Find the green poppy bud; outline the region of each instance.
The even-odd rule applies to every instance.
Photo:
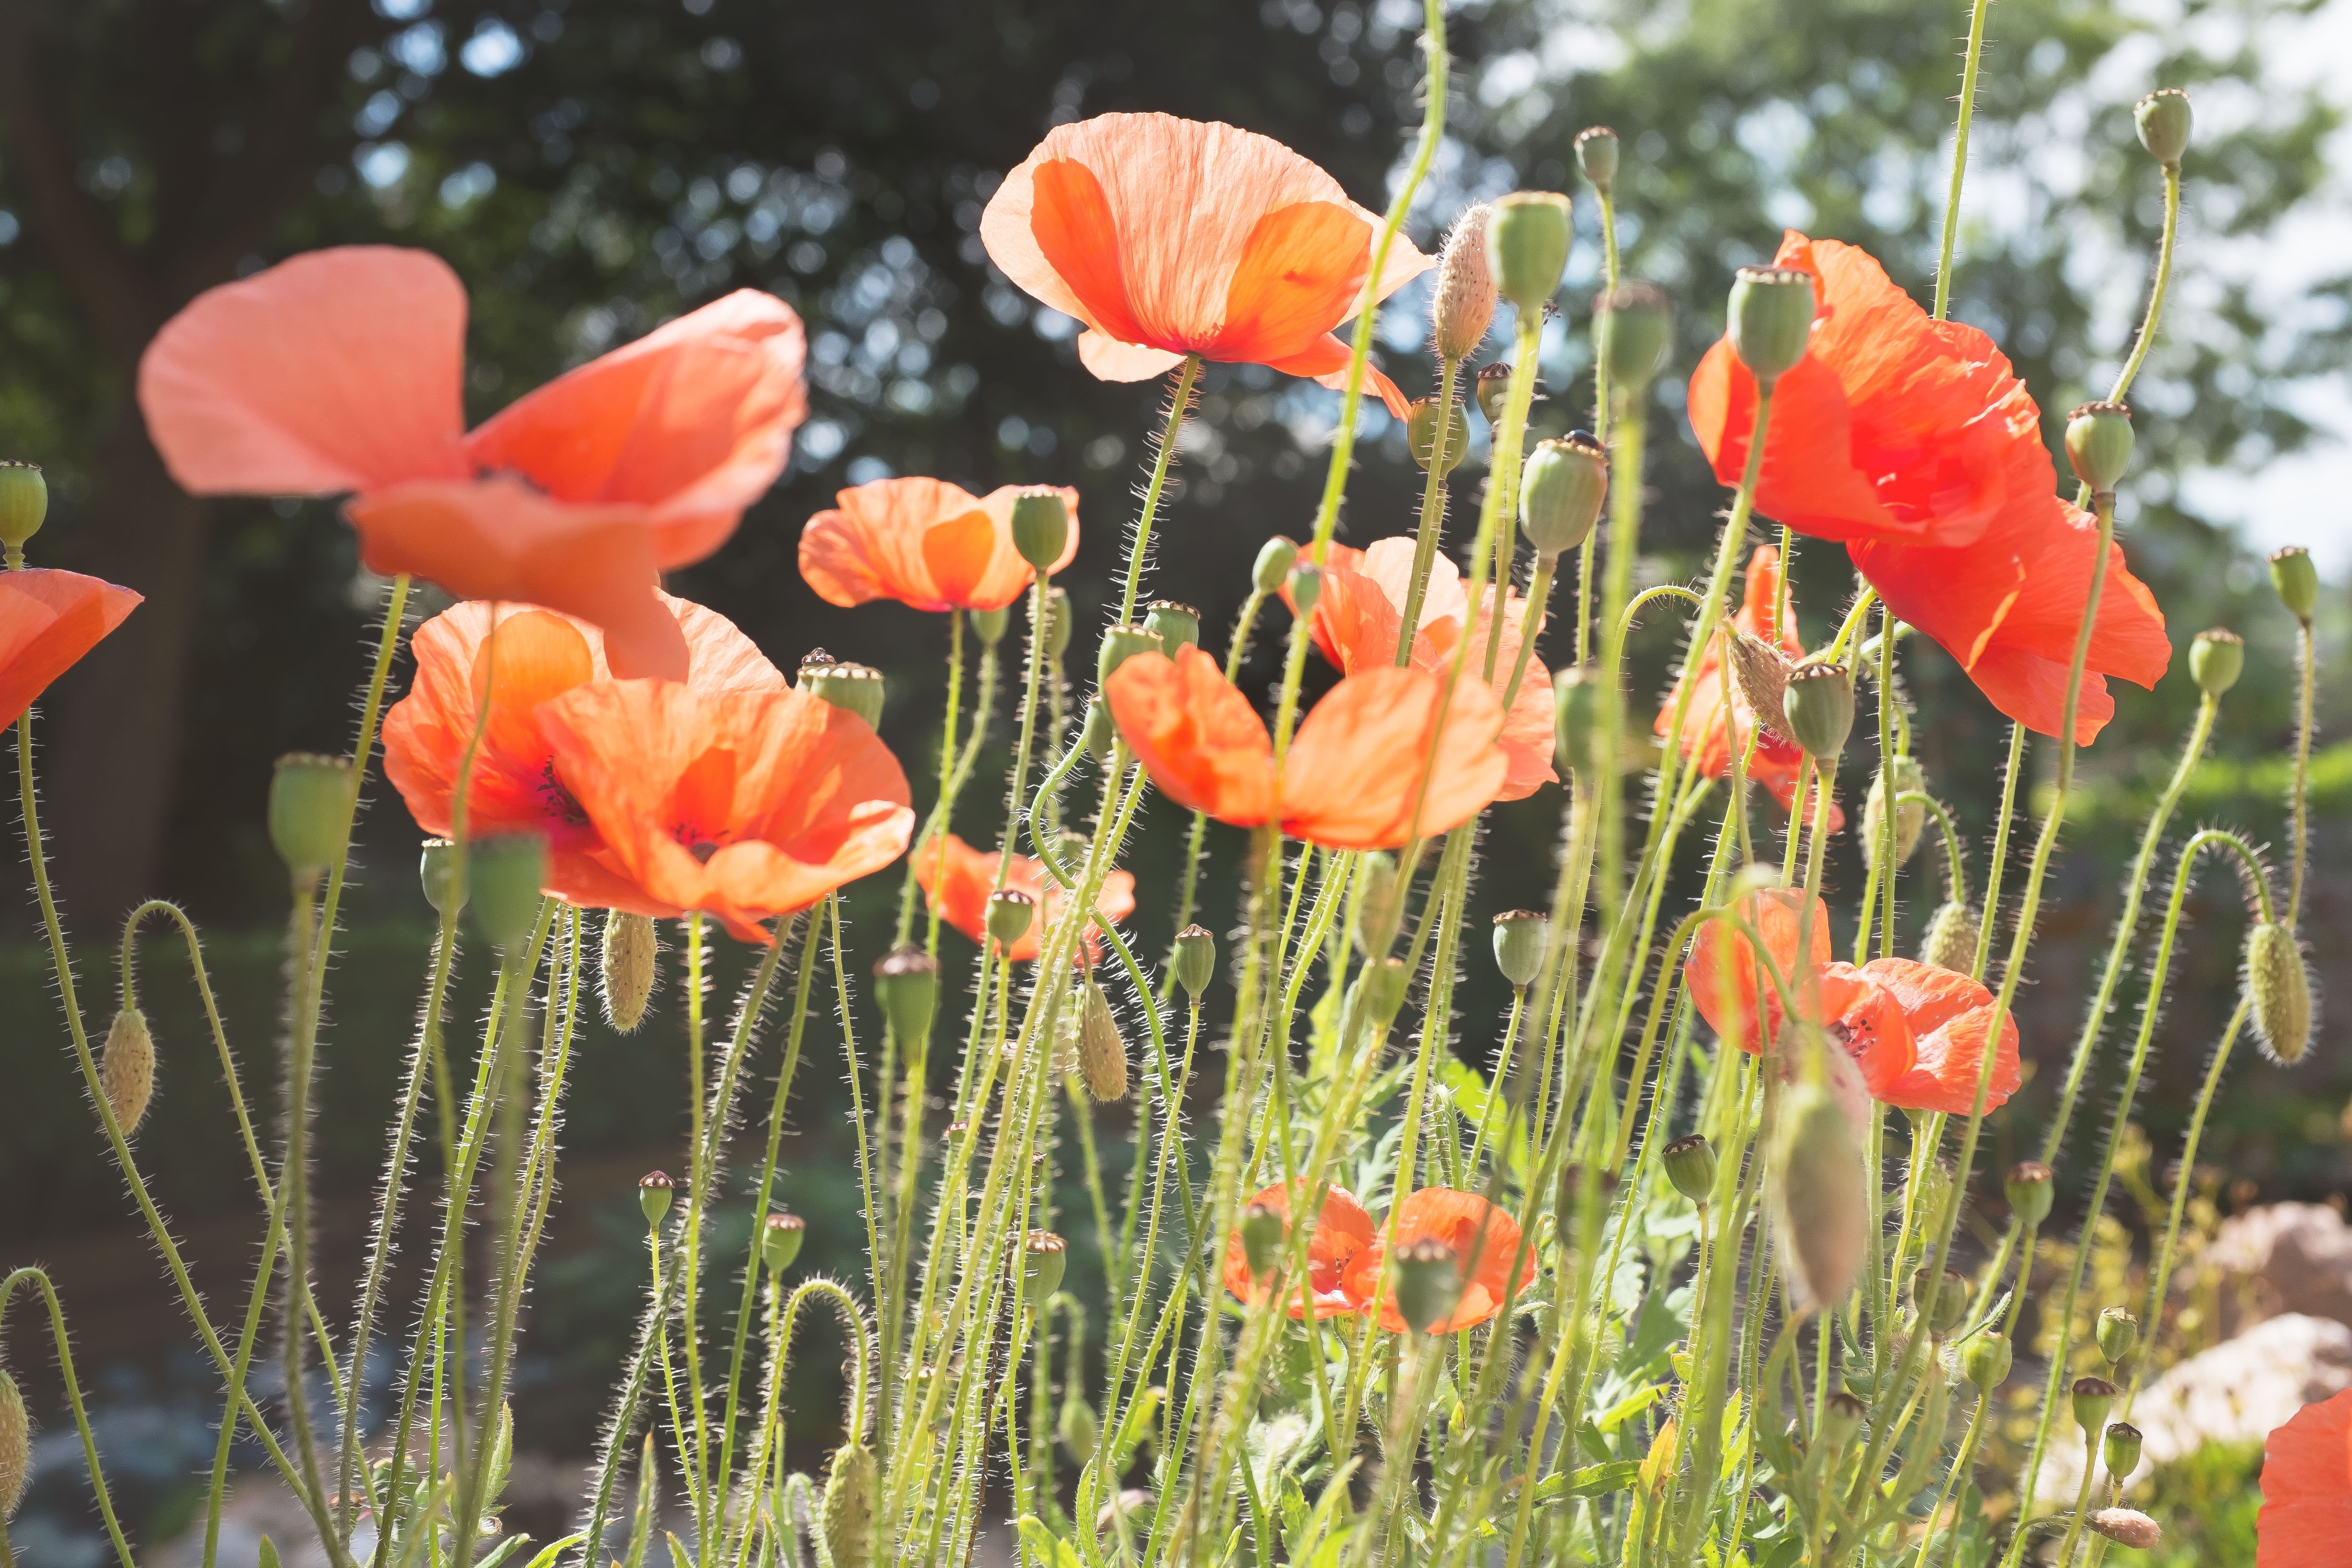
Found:
[[[2071,1389],[2072,1408],[2077,1422],[2086,1436],[2098,1431],[2105,1423],[2118,1392],[2115,1384],[2105,1379],[2095,1376],[2084,1376],[2074,1381]]]
[[[1572,237],[1571,204],[1567,195],[1549,192],[1516,192],[1494,202],[1488,216],[1486,247],[1498,293],[1525,317],[1540,311],[1559,286],[1567,263]]]
[[[1277,592],[1286,583],[1298,552],[1297,542],[1285,536],[1276,535],[1270,538],[1262,545],[1253,567],[1253,584],[1258,593],[1269,595]]]
[[[1253,1281],[1263,1282],[1272,1279],[1279,1266],[1286,1233],[1285,1215],[1270,1205],[1255,1202],[1245,1208],[1238,1227],[1244,1258]]]
[[[1981,926],[1976,911],[1965,903],[1948,900],[1933,911],[1921,946],[1920,962],[1960,973],[1967,973],[1973,965]]]
[[[1410,973],[1402,959],[1389,955],[1367,965],[1356,984],[1362,988],[1365,1007],[1375,1035],[1384,1035],[1403,1007],[1409,987]]]
[[[2076,477],[2095,494],[2111,494],[2128,466],[2135,438],[2129,406],[2118,402],[2100,401],[2082,405],[2071,412],[2063,438],[2066,450]]]
[[[1924,1317],[1931,1335],[1939,1340],[1959,1323],[1966,1312],[1970,1295],[1969,1281],[1956,1271],[1945,1270],[1937,1276],[1923,1268],[1915,1271],[1912,1287],[1914,1308]]]
[[[1397,1312],[1412,1332],[1424,1332],[1450,1317],[1461,1298],[1462,1279],[1458,1257],[1452,1247],[1432,1237],[1409,1242],[1396,1251],[1392,1267],[1392,1286]]]
[[[1854,700],[1851,679],[1842,665],[1829,662],[1808,662],[1790,671],[1782,699],[1790,737],[1820,763],[1832,763],[1842,751],[1853,723]]]
[[[671,1206],[674,1194],[674,1182],[663,1171],[656,1170],[641,1177],[637,1185],[639,1205],[649,1226],[657,1226]]]
[[[1817,1429],[1817,1442],[1824,1452],[1833,1456],[1843,1455],[1860,1434],[1868,1407],[1864,1402],[1851,1393],[1841,1391],[1830,1394],[1820,1410]]]
[[[546,837],[537,833],[519,833],[476,839],[468,846],[467,863],[470,902],[476,927],[501,953],[515,953],[529,941],[538,924],[547,874]]]
[[[1129,1086],[1128,1051],[1108,1000],[1100,984],[1089,974],[1084,979],[1078,1037],[1079,1072],[1091,1096],[1097,1101],[1110,1102],[1125,1099]]]
[[[2004,1183],[2004,1194],[2014,1215],[2026,1226],[2038,1226],[2050,1214],[2054,1199],[2054,1174],[2050,1167],[2039,1161],[2028,1161],[2013,1165],[2007,1173]]]
[[[11,555],[20,555],[28,541],[39,531],[47,516],[47,493],[44,473],[40,467],[25,461],[0,461],[0,545]]]
[[[1620,165],[1620,144],[1618,135],[1610,127],[1595,125],[1582,130],[1574,139],[1573,149],[1580,170],[1588,182],[1605,194],[1612,189]]]
[[[1301,560],[1293,568],[1288,580],[1289,594],[1297,617],[1303,619],[1311,616],[1322,592],[1324,575],[1322,567],[1312,561]]]
[[[1066,1244],[1060,1236],[1040,1229],[1029,1231],[1024,1241],[1023,1255],[1023,1293],[1031,1310],[1041,1313],[1062,1282],[1066,1267]]]
[[[1078,742],[1087,756],[1098,762],[1111,755],[1116,737],[1115,723],[1107,704],[1096,698],[1088,702]]]
[[[967,612],[967,619],[982,648],[992,648],[999,645],[1009,628],[1010,621],[1009,608],[1001,606],[993,609],[972,608]]]
[[[1493,944],[1497,968],[1515,989],[1524,990],[1539,973],[1549,940],[1549,923],[1548,915],[1538,910],[1520,910],[1498,913],[1493,920]]]
[[[1069,530],[1066,502],[1061,491],[1050,486],[1025,487],[1015,493],[1009,523],[1015,548],[1024,561],[1038,572],[1048,573],[1055,569],[1067,545]]]
[[[124,1007],[116,1014],[104,1042],[100,1068],[100,1087],[117,1124],[126,1137],[141,1124],[151,1102],[154,1080],[155,1053],[150,1030],[142,1013],[135,1007]]]
[[[2316,609],[2319,584],[2316,570],[2306,549],[2300,546],[2285,546],[2272,553],[2268,562],[2275,591],[2285,607],[2303,624],[2308,626]]]
[[[1422,398],[1410,405],[1405,420],[1406,444],[1415,464],[1425,471],[1430,468],[1440,423],[1439,408],[1434,399]],[[1447,405],[1444,425],[1444,448],[1441,477],[1453,471],[1466,455],[1469,442],[1468,418],[1459,401]]]
[[[2095,1533],[2136,1550],[2152,1550],[2161,1543],[2161,1529],[2155,1521],[2144,1512],[2119,1507],[2111,1507],[2093,1511],[2086,1523]]]
[[[11,1375],[0,1368],[0,1521],[13,1516],[22,1499],[29,1480],[31,1457],[29,1422],[20,1390]]]
[[[1105,632],[1098,654],[1097,682],[1106,686],[1113,674],[1128,659],[1142,652],[1163,652],[1161,637],[1147,626],[1139,624],[1113,626]]]
[[[1672,338],[1673,307],[1669,295],[1654,284],[1636,279],[1601,295],[1595,304],[1595,336],[1601,370],[1613,392],[1622,391],[1630,400],[1644,394],[1662,366]]]
[[[1662,1163],[1670,1182],[1680,1194],[1695,1204],[1704,1205],[1709,1200],[1717,1173],[1717,1158],[1709,1142],[1703,1135],[1694,1134],[1671,1141],[1662,1152]]]
[[[1512,368],[1507,363],[1493,362],[1481,368],[1473,380],[1472,397],[1490,428],[1499,426]]]
[[[1813,277],[1801,270],[1770,267],[1747,267],[1738,269],[1729,297],[1727,334],[1736,355],[1767,390],[1804,358],[1816,308]]]
[[[1960,1347],[1959,1363],[1963,1373],[1981,1394],[1988,1394],[2006,1381],[2013,1363],[2013,1349],[2007,1336],[1996,1327],[1987,1329],[1970,1336]]]
[[[902,945],[894,948],[874,965],[876,988],[885,1018],[894,1038],[903,1047],[919,1053],[929,1037],[936,1009],[939,987],[939,964],[920,946]]]
[[[1356,905],[1353,931],[1358,949],[1368,956],[1385,952],[1396,930],[1399,894],[1397,864],[1391,853],[1376,850],[1361,855],[1356,872]]]
[[[268,827],[274,847],[296,879],[314,879],[325,871],[344,846],[352,807],[352,765],[349,758],[306,753],[282,755],[275,765],[268,805]]]
[[[658,938],[652,918],[615,909],[607,912],[602,939],[601,960],[602,999],[607,1022],[620,1033],[633,1033],[643,1022],[656,981]]]
[[[1210,931],[1195,923],[1180,931],[1175,939],[1171,967],[1176,980],[1190,1000],[1196,1004],[1201,994],[1213,980],[1217,957],[1215,939]]]
[[[1063,658],[1071,643],[1075,626],[1075,613],[1066,590],[1054,586],[1047,593],[1045,645],[1046,657],[1056,661]]]
[[[805,1222],[800,1216],[776,1211],[765,1215],[759,1240],[761,1260],[772,1273],[780,1275],[791,1268],[800,1253],[805,1237]]]
[[[2254,1026],[2263,1050],[2274,1060],[2289,1067],[2301,1061],[2308,1049],[2313,1018],[2312,988],[2304,958],[2293,931],[2276,922],[2260,921],[2252,928],[2246,941],[2242,983],[2252,1001]]]
[[[1003,946],[1010,947],[1026,934],[1034,919],[1036,901],[1033,896],[1018,889],[1007,889],[992,893],[987,902],[984,925],[988,936]]]
[[[1554,677],[1556,762],[1561,773],[1591,775],[1597,771],[1602,731],[1600,714],[1600,684],[1595,671],[1582,666],[1560,669]]]
[[[1594,436],[1579,429],[1565,438],[1538,441],[1523,466],[1519,501],[1519,519],[1522,531],[1539,558],[1552,558],[1581,545],[1593,531],[1607,494],[1610,469],[1606,450]]]
[[[457,854],[455,847],[448,839],[428,838],[421,846],[419,874],[424,893],[437,914],[446,916],[465,904],[465,891],[457,873]]]
[[[1491,212],[1484,203],[1466,208],[1455,220],[1441,252],[1432,305],[1433,338],[1438,359],[1457,363],[1476,350],[1489,328],[1496,300],[1496,287],[1487,251],[1487,226]]]
[[[2101,1311],[2095,1329],[2095,1338],[2103,1355],[2111,1366],[2120,1366],[2137,1342],[2139,1332],[2139,1321],[2126,1310],[2118,1307],[2107,1307]]]
[[[1827,1088],[1801,1081],[1784,1099],[1769,1169],[1789,1249],[1787,1264],[1801,1300],[1825,1310],[1842,1302],[1850,1290],[1861,1262],[1869,1226],[1863,1166],[1845,1114]]]
[[[2134,118],[2138,138],[2149,154],[2166,168],[2177,168],[2190,142],[2193,117],[2188,94],[2179,88],[2163,88],[2145,96],[2135,104]]]
[[[1193,607],[1172,601],[1154,601],[1148,605],[1143,626],[1160,637],[1161,650],[1172,660],[1182,647],[1198,645],[1200,631],[1199,613]]]
[[[1067,1389],[1057,1414],[1055,1436],[1074,1461],[1084,1466],[1094,1458],[1099,1436],[1099,1422],[1090,1405],[1077,1395],[1074,1385]]]
[[[866,665],[824,659],[805,661],[798,668],[795,685],[832,705],[856,715],[870,727],[877,726],[884,704],[886,682],[880,671]]]
[[[1907,861],[1923,834],[1927,809],[1920,801],[1900,802],[1901,795],[1924,792],[1924,773],[1918,763],[1909,756],[1897,756],[1887,769],[1874,774],[1865,803],[1861,845],[1866,867],[1875,868],[1885,828],[1888,773],[1892,774],[1895,794],[1898,798],[1894,819],[1894,858],[1897,867]]]
[[[820,1523],[834,1568],[872,1568],[874,1498],[879,1472],[875,1454],[855,1436],[833,1455],[822,1500]]]

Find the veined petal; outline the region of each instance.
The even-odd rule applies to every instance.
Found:
[[[1444,678],[1426,669],[1385,668],[1348,676],[1316,705],[1300,725],[1286,758],[1281,784],[1281,821],[1285,834],[1328,847],[1350,849],[1395,848],[1417,837],[1431,837],[1457,827],[1494,800],[1508,774],[1509,760],[1497,742],[1505,720],[1496,694],[1474,677],[1456,681],[1449,700]]]
[[[1271,736],[1245,697],[1223,677],[1215,661],[1195,646],[1187,646],[1172,660],[1155,651],[1129,657],[1113,674],[1105,690],[1118,728],[1160,792],[1181,805],[1240,826],[1255,826],[1273,816],[1276,794]]]
[[[47,687],[121,623],[143,599],[139,594],[94,577],[54,569],[24,568],[0,573],[0,724],[13,723]]]

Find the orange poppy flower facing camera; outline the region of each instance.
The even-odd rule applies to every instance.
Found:
[[[1332,331],[1435,264],[1399,235],[1379,279],[1369,276],[1381,219],[1351,201],[1329,174],[1275,141],[1229,125],[1150,113],[1105,115],[1056,128],[995,190],[979,229],[992,260],[1028,294],[1086,325],[1077,345],[1082,363],[1100,379],[1150,380],[1196,353],[1209,361],[1256,363],[1342,387],[1350,350]],[[1368,364],[1368,380],[1399,418],[1406,403],[1391,381]]]
[[[1475,1194],[1442,1187],[1417,1190],[1404,1199],[1393,1216],[1395,1243],[1400,1251],[1418,1242],[1434,1241],[1449,1248],[1462,1272],[1460,1296],[1451,1314],[1428,1327],[1431,1333],[1456,1332],[1486,1322],[1501,1311],[1506,1297],[1512,1294],[1511,1275],[1514,1260],[1522,1262],[1517,1289],[1523,1292],[1537,1272],[1532,1252],[1521,1260],[1522,1228],[1511,1215]],[[1395,1303],[1393,1284],[1381,1279],[1387,1227],[1384,1224],[1347,1265],[1341,1287],[1360,1310],[1369,1310],[1377,1293],[1380,1300],[1380,1327],[1402,1333],[1407,1326]]]
[[[803,577],[825,601],[846,608],[889,598],[928,612],[1003,609],[1023,595],[1032,582],[1032,569],[1014,546],[1010,518],[1022,487],[1005,486],[979,498],[951,483],[923,477],[879,479],[838,492],[835,508],[816,512],[804,527],[798,550]],[[1076,490],[1058,489],[1069,520],[1066,544],[1051,570],[1058,572],[1075,557],[1078,543]]]
[[[1349,1293],[1344,1284],[1353,1261],[1369,1247],[1377,1247],[1375,1222],[1349,1191],[1335,1185],[1327,1188],[1318,1222],[1307,1238],[1308,1266],[1307,1291],[1317,1319],[1351,1314],[1361,1310],[1363,1301]],[[1244,1239],[1236,1226],[1223,1261],[1222,1280],[1227,1291],[1244,1301],[1259,1300],[1272,1282],[1256,1279],[1250,1271]],[[1288,1192],[1277,1183],[1255,1194],[1243,1206],[1262,1205],[1286,1217],[1289,1213]],[[1284,1309],[1291,1318],[1303,1320],[1307,1314],[1297,1284],[1287,1285],[1283,1291]]]

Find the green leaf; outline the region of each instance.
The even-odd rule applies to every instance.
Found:
[[[1667,1385],[1662,1382],[1649,1385],[1620,1401],[1601,1415],[1593,1423],[1602,1434],[1613,1433],[1628,1420],[1657,1403],[1666,1391]]]
[[[1592,1498],[1631,1489],[1638,1479],[1642,1467],[1641,1460],[1615,1460],[1544,1478],[1535,1491],[1538,1501],[1551,1501],[1565,1498]]]
[[[1074,1547],[1058,1538],[1036,1515],[1024,1515],[1016,1521],[1016,1528],[1024,1544],[1055,1568],[1082,1568],[1081,1561]]]
[[[280,1558],[269,1536],[264,1535],[258,1543],[257,1568],[280,1568]],[[1435,446],[1433,441],[1432,446],[1433,451]]]
[[[585,1540],[585,1532],[578,1532],[551,1543],[532,1558],[527,1568],[553,1568],[562,1553]]]

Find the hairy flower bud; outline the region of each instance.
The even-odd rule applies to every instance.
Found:
[[[2102,1310],[2095,1324],[2095,1338],[2102,1354],[2111,1366],[2120,1366],[2137,1342],[2140,1326],[2137,1319],[2123,1308],[2110,1306]]]
[[[2054,1174],[2050,1167],[2039,1161],[2027,1161],[2012,1166],[2005,1178],[2004,1194],[2014,1215],[2025,1226],[2037,1226],[2049,1215],[2054,1200]]]
[[[1047,658],[1057,661],[1064,657],[1071,643],[1075,628],[1075,613],[1066,590],[1054,586],[1047,593],[1045,648]]]
[[[1052,571],[1068,543],[1068,522],[1066,504],[1060,491],[1053,487],[1036,486],[1021,489],[1014,496],[1010,517],[1010,530],[1017,552],[1027,563],[1040,573]]]
[[[29,1481],[31,1455],[29,1422],[20,1390],[10,1373],[0,1368],[0,1521],[14,1516]]]
[[[1613,394],[1620,391],[1630,399],[1643,395],[1662,366],[1672,336],[1673,305],[1669,295],[1654,284],[1635,279],[1602,294],[1595,304],[1595,335],[1601,368]]]
[[[1095,1458],[1099,1434],[1099,1421],[1091,1405],[1078,1395],[1074,1383],[1066,1389],[1066,1394],[1057,1413],[1055,1436],[1074,1461],[1083,1466]]]
[[[448,839],[428,838],[422,842],[419,868],[420,883],[425,897],[437,914],[446,916],[462,908],[466,895],[457,874],[457,857],[456,847]]]
[[[2128,466],[2135,441],[2130,407],[2119,402],[2101,401],[2081,405],[2070,413],[2064,437],[2065,449],[2077,478],[2095,494],[2111,494]]]
[[[1034,918],[1036,902],[1033,896],[1018,889],[1007,889],[992,893],[986,903],[985,929],[989,936],[1003,946],[1010,947],[1026,934]]]
[[[1364,853],[1360,858],[1355,878],[1356,905],[1352,931],[1359,950],[1369,957],[1386,951],[1396,929],[1399,896],[1398,868],[1391,853],[1376,850]]]
[[[100,1066],[100,1083],[104,1097],[121,1131],[126,1137],[138,1128],[148,1110],[153,1089],[155,1053],[148,1024],[140,1009],[126,1006],[116,1013],[104,1043]]]
[[[1662,1163],[1670,1182],[1680,1194],[1695,1204],[1704,1205],[1708,1201],[1717,1173],[1717,1160],[1710,1142],[1703,1135],[1694,1134],[1674,1140],[1662,1151]]]
[[[2154,1520],[2143,1512],[2120,1507],[2111,1507],[2093,1511],[2087,1521],[2089,1528],[2097,1534],[2136,1550],[2150,1550],[2161,1543],[2162,1531]]]
[[[639,1205],[649,1226],[658,1225],[671,1205],[674,1194],[674,1182],[665,1172],[656,1170],[641,1177],[637,1184]]]
[[[538,926],[547,870],[547,846],[544,835],[517,832],[473,840],[467,849],[467,880],[474,921],[488,941],[503,953],[517,953]]]
[[[903,1048],[919,1055],[929,1035],[935,1013],[939,988],[939,963],[919,946],[902,945],[894,948],[874,965],[876,989],[888,1028]]]
[[[600,964],[603,1005],[607,1023],[620,1033],[633,1033],[643,1022],[656,982],[658,942],[655,923],[650,917],[616,909],[608,910],[603,932]]]
[[[1148,604],[1143,626],[1159,637],[1161,650],[1172,660],[1183,647],[1198,645],[1200,635],[1200,613],[1192,606],[1173,601],[1160,600]]]
[[[832,1457],[822,1501],[821,1524],[826,1546],[835,1568],[872,1568],[875,1491],[879,1471],[874,1452],[855,1434]]]
[[[1565,438],[1538,441],[1523,466],[1519,500],[1519,519],[1522,531],[1539,558],[1550,559],[1581,545],[1594,529],[1607,493],[1610,471],[1605,447],[1591,434],[1579,429]]]
[[[12,554],[19,553],[43,525],[47,507],[47,490],[42,468],[21,460],[0,461],[0,546]]]
[[[1066,1268],[1066,1244],[1061,1237],[1047,1230],[1031,1230],[1024,1239],[1022,1263],[1024,1297],[1032,1312],[1042,1312],[1059,1287]]]
[[[2306,548],[2288,545],[2273,552],[2268,559],[2273,587],[2284,605],[2305,626],[2309,626],[2316,608],[2319,583],[2315,567]]]
[[[1487,255],[1487,226],[1491,212],[1486,204],[1468,206],[1456,219],[1443,247],[1432,306],[1433,337],[1438,359],[1459,363],[1475,351],[1488,330],[1496,302],[1496,286]]]
[[[2139,1463],[2143,1446],[2143,1436],[2138,1429],[2122,1421],[2107,1426],[2104,1441],[2104,1457],[2110,1475],[2118,1484],[2127,1479]]]
[[[1573,148],[1580,170],[1588,182],[1605,194],[1612,190],[1620,164],[1620,144],[1618,135],[1610,127],[1595,125],[1580,131],[1574,140]]]
[[[1745,267],[1738,269],[1728,300],[1727,334],[1735,353],[1766,390],[1804,358],[1816,308],[1813,276],[1804,271],[1771,267]]]
[[[1559,285],[1572,241],[1570,198],[1559,193],[1520,191],[1497,199],[1487,216],[1486,246],[1497,292],[1525,317],[1539,312]]]
[[[290,752],[276,762],[268,796],[268,825],[273,846],[297,879],[313,879],[324,872],[342,847],[351,812],[352,763],[347,757]]]
[[[1591,775],[1595,772],[1600,751],[1598,741],[1601,735],[1599,681],[1591,669],[1581,666],[1564,668],[1554,676],[1555,759],[1560,772]]]
[[[1296,542],[1286,536],[1276,535],[1270,538],[1262,545],[1253,567],[1253,583],[1257,593],[1273,595],[1283,586],[1297,556],[1298,549]]]
[[[1980,923],[1975,910],[1963,902],[1947,900],[1932,912],[1921,946],[1920,962],[1938,967],[1966,973],[1972,966],[1980,931]]]
[[[801,1252],[805,1236],[805,1222],[800,1216],[782,1212],[772,1212],[764,1217],[759,1240],[761,1260],[772,1273],[780,1275],[791,1268]]]
[[[1780,648],[1735,626],[1729,629],[1727,643],[1730,670],[1738,694],[1762,725],[1783,736],[1790,735],[1790,724],[1785,710],[1785,694],[1789,678],[1798,665]]]
[[[1790,671],[1782,700],[1790,737],[1820,763],[1828,764],[1840,754],[1853,724],[1854,699],[1851,679],[1842,665],[1830,662],[1807,662]]]
[[[1829,1089],[1816,1083],[1800,1082],[1783,1101],[1770,1170],[1786,1239],[1791,1283],[1797,1286],[1802,1300],[1825,1310],[1842,1301],[1852,1288],[1864,1251],[1869,1222],[1862,1163],[1846,1116]]]
[[[2013,1348],[2006,1335],[1996,1325],[1970,1336],[1959,1348],[1959,1363],[1963,1373],[1981,1394],[1988,1394],[2006,1381],[2013,1363]]]
[[[1426,471],[1431,466],[1439,434],[1440,408],[1433,397],[1414,401],[1408,408],[1405,422],[1406,444],[1415,465]],[[1467,415],[1458,401],[1446,405],[1444,420],[1444,460],[1439,471],[1441,477],[1452,473],[1466,456],[1470,437]]]
[[[1493,942],[1496,965],[1506,979],[1515,989],[1523,990],[1538,975],[1549,940],[1549,920],[1541,910],[1519,910],[1497,914],[1493,921]]]
[[[2105,1379],[2095,1376],[2084,1376],[2074,1381],[2071,1388],[2072,1408],[2077,1422],[2086,1436],[2096,1432],[2104,1426],[2118,1392],[2116,1385]]]
[[[2190,142],[2193,117],[2188,93],[2179,88],[2162,88],[2138,100],[2133,111],[2137,136],[2149,154],[2167,169],[2178,167]]]
[[[1425,1237],[1407,1243],[1395,1253],[1392,1268],[1394,1298],[1399,1315],[1412,1332],[1424,1332],[1451,1315],[1460,1300],[1463,1283],[1458,1257],[1453,1247],[1437,1239]]]
[[[1196,1004],[1201,994],[1213,980],[1217,957],[1215,939],[1211,931],[1196,923],[1180,931],[1174,941],[1171,965],[1174,977],[1189,1000]]]
[[[1269,1205],[1255,1202],[1245,1208],[1238,1227],[1245,1261],[1253,1280],[1262,1283],[1271,1279],[1279,1265],[1287,1229],[1282,1214]]]
[[[2301,1061],[2308,1049],[2313,1018],[2313,1002],[2309,975],[2293,931],[2274,921],[2259,921],[2248,931],[2242,983],[2252,1001],[2253,1023],[2263,1050],[2274,1060],[2290,1067]]]
[[[1385,1034],[1403,1007],[1409,987],[1410,972],[1402,959],[1389,955],[1367,965],[1356,983],[1361,988],[1368,1016],[1376,1037]]]
[[[2199,633],[2190,644],[2189,667],[2193,680],[2206,696],[2218,698],[2227,693],[2242,677],[2245,658],[2243,639],[2226,628],[2214,627]]]
[[[1496,361],[1483,366],[1474,378],[1472,397],[1490,428],[1499,426],[1512,367],[1507,363]]]
[[[1885,872],[1877,863],[1886,822],[1887,780],[1891,773],[1896,802],[1894,816],[1894,862],[1898,867],[1909,859],[1924,831],[1927,807],[1919,801],[1903,802],[1899,797],[1906,794],[1924,793],[1924,773],[1917,761],[1908,756],[1896,756],[1888,769],[1874,774],[1864,805],[1862,847],[1866,866]]]
[[[1107,704],[1097,698],[1088,702],[1079,738],[1079,744],[1088,757],[1099,762],[1111,754],[1117,736],[1115,721]]]
[[[1099,984],[1089,973],[1084,981],[1078,1040],[1080,1072],[1090,1095],[1099,1102],[1124,1100],[1129,1089],[1128,1050],[1108,998]]]

